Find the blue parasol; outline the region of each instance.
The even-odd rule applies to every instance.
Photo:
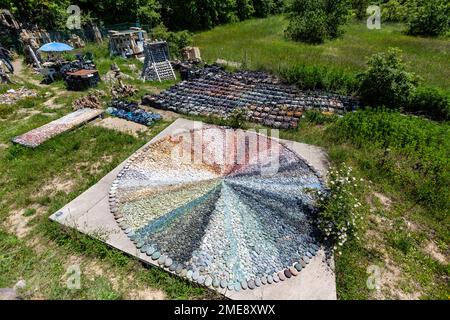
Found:
[[[46,44],[45,44],[38,49],[38,51],[45,52],[59,52],[70,51],[74,49],[70,46],[64,43],[55,42],[51,42]]]

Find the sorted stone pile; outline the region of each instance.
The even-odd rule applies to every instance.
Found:
[[[207,66],[202,69],[192,69],[189,81],[184,81],[172,87],[158,95],[150,96],[144,96],[143,103],[158,108],[193,115],[211,115],[225,117],[236,108],[243,108],[247,114],[247,120],[276,128],[296,128],[305,110],[317,109],[323,112],[332,113],[342,113],[357,107],[357,102],[348,97],[316,91],[302,91],[295,87],[283,84],[279,79],[263,72],[244,71],[233,73],[224,72],[219,66]]]
[[[10,89],[5,93],[0,95],[0,104],[5,104],[9,105],[14,104],[18,101],[25,98],[32,97],[36,97],[37,93],[33,90],[28,89],[23,87],[22,87],[17,90],[11,89]]]
[[[70,45],[74,48],[83,48],[85,47],[85,43],[78,35],[72,34],[70,39],[68,41]]]
[[[109,114],[113,116],[140,124],[148,126],[154,125],[155,122],[161,120],[161,116],[158,114],[150,112],[147,112],[141,109],[139,109],[137,104],[133,102],[129,102],[124,100],[113,100],[110,107],[105,111]]]
[[[116,63],[112,63],[110,67],[110,70],[102,77],[102,81],[107,82],[115,83],[119,82],[120,85],[122,79],[132,79],[134,78],[124,73],[122,73],[120,69]]]
[[[85,108],[97,109],[101,109],[102,108],[102,104],[101,97],[105,96],[104,92],[97,90],[96,90],[85,96],[74,100],[72,104],[73,110],[77,110]]]
[[[171,64],[169,60],[169,51],[167,42],[163,41],[157,41],[153,42],[149,42],[145,43],[144,48],[144,54],[145,58],[142,72],[141,77],[143,80],[156,81],[160,81],[167,80],[176,79],[176,76],[174,72]]]
[[[111,95],[113,99],[117,99],[129,97],[133,96],[137,91],[137,89],[131,85],[124,84],[119,81],[119,84],[111,86]]]

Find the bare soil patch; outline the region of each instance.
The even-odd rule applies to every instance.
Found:
[[[116,130],[120,132],[132,135],[137,137],[139,133],[148,131],[148,128],[146,126],[119,118],[109,117],[94,123],[94,125],[103,127],[109,129]]]
[[[423,252],[429,255],[436,260],[442,264],[447,265],[448,263],[448,256],[447,256],[441,252],[437,245],[431,240],[427,240],[424,247]]]

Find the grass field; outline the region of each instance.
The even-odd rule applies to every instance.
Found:
[[[60,81],[49,86],[36,84],[39,77],[26,70],[19,79],[21,86],[35,89],[39,94],[39,98],[23,100],[12,106],[0,106],[0,287],[11,287],[21,278],[28,282],[21,295],[28,299],[128,299],[143,298],[200,299],[221,297],[209,291],[155,268],[147,268],[137,261],[89,237],[63,228],[48,220],[48,216],[82,193],[151,138],[170,124],[171,120],[164,120],[143,135],[137,137],[90,125],[63,134],[32,150],[11,144],[10,138],[46,123],[70,112],[72,100],[86,93],[67,92]],[[373,182],[367,195],[372,211],[367,222],[367,230],[363,241],[348,243],[341,256],[336,257],[337,290],[339,299],[431,298],[447,299],[450,293],[448,260],[449,252],[448,213],[442,212],[436,216],[428,206],[417,202],[408,190],[396,182],[396,173],[387,174],[378,168],[377,162],[383,150],[368,143],[361,147],[349,141],[338,141],[335,135],[334,122],[314,123],[303,119],[298,130],[281,130],[282,138],[319,145],[327,151],[333,164],[344,162],[354,167],[357,175]],[[400,33],[401,26],[385,26],[379,31],[371,31],[357,24],[350,25],[344,38],[315,47],[288,42],[282,38],[283,20],[279,16],[262,20],[253,20],[221,27],[195,35],[195,43],[201,47],[203,56],[210,61],[220,58],[240,62],[246,51],[249,67],[276,70],[283,64],[310,63],[356,72],[363,69],[366,56],[391,46],[397,46],[403,49],[412,69],[433,85],[450,89],[448,74],[450,68],[449,43],[445,41],[407,37]],[[136,60],[110,59],[106,47],[89,45],[87,49],[94,51],[96,61],[101,74],[106,72],[113,61],[126,73],[136,77],[132,64],[140,71],[141,64]],[[72,265],[79,265],[82,273],[81,290],[71,290],[66,288],[67,268]],[[378,266],[382,269],[381,291],[368,290],[368,266]],[[125,80],[140,90],[138,96],[164,88],[174,83],[145,84],[137,80]],[[444,125],[423,119],[423,127],[439,129],[443,136],[450,136]],[[407,154],[396,154],[392,161],[403,164]],[[103,82],[98,89],[108,92],[109,86]],[[214,123],[214,119],[187,117]],[[48,103],[51,99],[58,108],[49,108]],[[5,92],[8,86],[0,86],[0,92]],[[260,128],[252,124],[247,124],[247,128]],[[419,179],[411,171],[411,179]]]
[[[200,47],[202,56],[206,60],[212,62],[219,58],[246,64],[249,68],[270,70],[276,72],[282,68],[303,64],[329,67],[352,73],[363,71],[368,56],[378,52],[384,51],[389,47],[397,47],[403,50],[406,61],[410,64],[409,69],[417,73],[428,84],[450,90],[450,41],[407,36],[402,33],[402,26],[394,24],[383,24],[381,30],[369,30],[363,22],[354,22],[345,27],[345,33],[343,37],[317,46],[298,43],[286,40],[283,34],[286,24],[285,18],[278,16],[263,19],[249,20],[243,22],[216,27],[212,30],[196,34],[194,38],[194,44]]]

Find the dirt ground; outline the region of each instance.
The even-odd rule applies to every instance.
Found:
[[[148,129],[146,126],[133,122],[118,118],[113,117],[109,117],[100,120],[93,123],[93,125],[115,130],[128,134],[138,137],[138,133],[142,133],[148,131]]]

